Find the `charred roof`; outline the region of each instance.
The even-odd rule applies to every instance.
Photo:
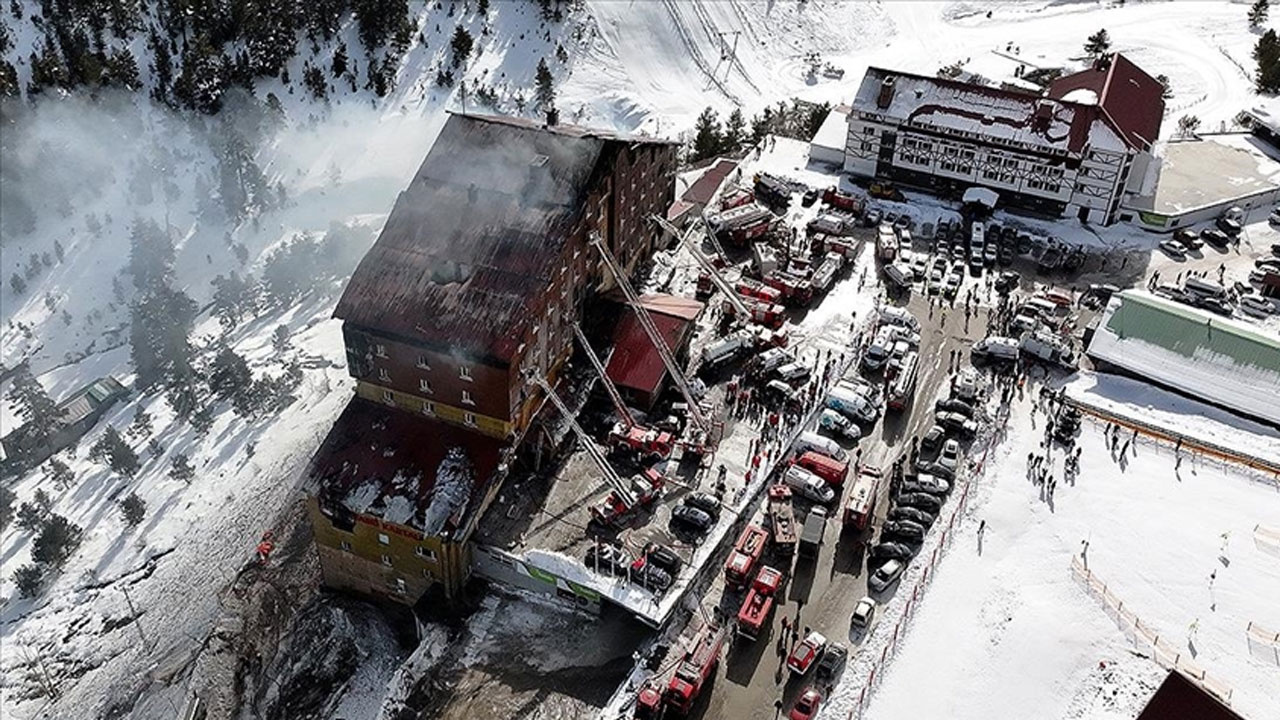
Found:
[[[660,140],[596,132],[570,126],[542,126],[524,119],[452,114],[407,189],[400,194],[379,237],[355,271],[334,313],[338,318],[408,339],[508,362],[520,341],[528,300],[549,283],[555,261],[574,224],[603,157],[613,145],[666,142]]]

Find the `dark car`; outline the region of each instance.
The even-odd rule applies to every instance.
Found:
[[[971,419],[975,411],[973,407],[968,403],[959,399],[952,398],[940,400],[935,404],[935,409],[940,412],[951,412],[960,413]]]
[[[883,539],[903,539],[909,542],[919,542],[923,540],[926,528],[914,522],[906,520],[886,522],[882,528],[880,536]]]
[[[977,429],[975,424],[972,420],[960,413],[948,411],[938,412],[935,416],[935,422],[948,430],[963,436],[971,436],[975,434]]]
[[[837,642],[831,642],[826,647],[816,667],[817,676],[822,679],[833,681],[838,678],[847,661],[848,651],[845,646]]]
[[[1242,226],[1239,221],[1224,217],[1219,217],[1215,223],[1218,229],[1227,234],[1232,236],[1239,235],[1242,231]]]
[[[673,549],[659,543],[651,542],[645,545],[643,555],[649,563],[658,567],[672,576],[677,576],[684,562]]]
[[[631,581],[635,584],[657,593],[665,592],[672,585],[672,578],[670,574],[653,564],[646,563],[638,570],[634,570],[631,574]]]
[[[1217,248],[1225,248],[1230,242],[1230,238],[1223,232],[1219,230],[1211,228],[1201,231],[1200,238],[1207,243]]]
[[[700,533],[706,533],[712,526],[714,521],[707,512],[689,505],[682,505],[672,509],[671,520],[672,526],[679,526]]]
[[[950,484],[945,481],[938,478],[929,477],[930,482],[920,482],[910,479],[903,481],[900,487],[901,491],[906,494],[925,494],[935,496],[940,499],[946,495],[950,490]]]
[[[1255,268],[1275,272],[1280,272],[1280,257],[1269,256],[1261,258],[1255,260]]]
[[[892,521],[897,520],[904,520],[913,522],[925,527],[931,526],[935,520],[935,516],[917,508],[902,506],[898,506],[891,509],[887,515],[887,519]]]
[[[1002,272],[994,282],[994,286],[998,293],[1006,293],[1018,287],[1020,282],[1020,276],[1014,272]]]
[[[630,563],[630,559],[624,550],[615,546],[607,544],[600,544],[588,548],[584,561],[588,568],[604,573],[619,574],[625,574],[627,567]]]
[[[1184,246],[1189,250],[1193,250],[1201,247],[1202,243],[1197,233],[1193,230],[1189,228],[1182,228],[1173,233],[1173,239]]]
[[[922,449],[928,450],[936,447],[940,447],[945,437],[946,433],[944,428],[938,425],[933,425],[922,438],[920,445]]]
[[[1005,267],[1012,265],[1015,259],[1015,252],[1012,245],[1004,244],[1000,244],[998,251],[998,265]]]
[[[1232,306],[1224,300],[1213,297],[1201,297],[1195,304],[1196,306],[1209,311],[1229,318],[1233,312]]]
[[[916,464],[919,472],[929,474],[945,480],[950,481],[954,479],[955,469],[939,462],[927,462],[923,461]]]
[[[881,542],[871,547],[870,552],[871,559],[880,560],[909,560],[914,554],[913,548],[905,544],[893,542]]]
[[[819,190],[811,188],[802,194],[801,205],[804,207],[810,207],[816,202],[819,196]]]
[[[935,514],[940,510],[943,503],[942,499],[935,495],[922,492],[909,492],[898,496],[897,503],[901,505],[913,507]]]
[[[687,496],[684,500],[684,504],[696,508],[705,512],[714,519],[718,518],[721,510],[721,503],[719,499],[714,496],[707,493],[700,492],[696,492]]]

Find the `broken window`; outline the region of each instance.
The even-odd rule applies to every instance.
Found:
[[[433,402],[429,401],[424,401],[422,406],[422,410],[423,414],[430,416],[435,416],[435,407]]]
[[[392,561],[391,556],[386,554],[382,554],[381,557],[381,561],[384,566],[391,567],[392,565]]]
[[[401,578],[395,578],[395,589],[398,594],[405,594],[407,591],[405,580]]]
[[[430,366],[427,357],[424,355],[418,355],[416,366],[421,369],[430,370]]]
[[[351,543],[344,540],[340,542],[340,549],[346,552],[350,552],[352,548]]]
[[[432,550],[423,546],[419,546],[414,549],[417,555],[422,558],[433,562],[437,561],[437,554]]]

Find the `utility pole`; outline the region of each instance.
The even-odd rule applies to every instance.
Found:
[[[121,584],[120,588],[126,600],[127,604],[134,619],[134,625],[143,643],[144,649],[150,645],[142,628],[140,615],[132,601],[125,586]]]

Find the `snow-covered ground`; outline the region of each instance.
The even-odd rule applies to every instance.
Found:
[[[1079,477],[1073,482],[1063,479],[1063,450],[1055,448],[1051,466],[1059,481],[1051,497],[1027,478],[1027,454],[1042,452],[1044,413],[1031,414],[1031,392],[1026,401],[1016,401],[1006,440],[991,454],[986,472],[978,476],[956,536],[911,617],[864,710],[865,718],[942,717],[957,719],[1001,717],[1132,718],[1164,675],[1145,642],[1135,645],[1071,571],[1073,558],[1081,559],[1110,593],[1160,638],[1161,647],[1230,691],[1231,705],[1248,718],[1274,718],[1280,682],[1276,666],[1251,655],[1245,632],[1251,622],[1266,628],[1280,628],[1280,564],[1254,540],[1255,527],[1280,527],[1280,489],[1275,480],[1184,455],[1179,464],[1171,446],[1140,442],[1119,462],[1106,447],[1101,425],[1084,422]],[[857,705],[866,677],[863,664],[853,663],[822,717],[842,718]],[[864,652],[877,659],[896,620],[897,597]],[[1201,430],[1210,419],[1194,418],[1185,431]],[[909,593],[912,586],[904,582],[897,594]]]

